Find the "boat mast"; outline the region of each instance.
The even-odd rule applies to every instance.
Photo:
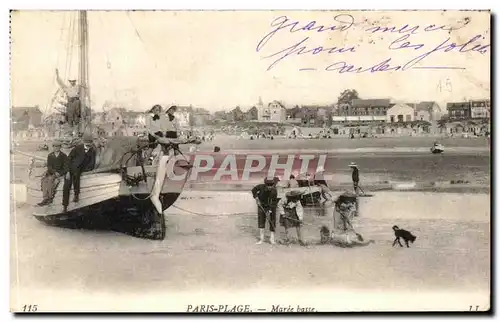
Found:
[[[88,58],[88,32],[87,11],[81,10],[79,13],[79,42],[80,46],[79,69],[79,83],[81,87],[79,96],[81,104],[81,116],[82,114],[80,132],[87,131],[91,133],[92,129],[91,130],[90,100],[90,96]]]

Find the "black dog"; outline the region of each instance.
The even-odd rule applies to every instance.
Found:
[[[412,242],[413,244],[417,237],[415,236],[410,232],[406,230],[402,229],[401,229],[396,225],[391,228],[394,230],[395,236],[396,237],[394,241],[392,246],[394,247],[396,245],[396,241],[402,248],[403,246],[400,241],[400,237],[404,240],[407,247],[409,249],[409,245],[408,241]]]

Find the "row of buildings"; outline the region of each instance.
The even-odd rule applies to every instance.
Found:
[[[322,106],[301,106],[290,109],[286,109],[280,101],[273,101],[265,105],[259,99],[257,120],[261,122],[290,123],[299,123],[304,126],[317,126],[329,119],[333,123],[347,123],[352,122],[363,123],[374,122],[397,123],[420,121],[432,122],[444,119],[452,120],[483,119],[490,118],[490,99],[472,100],[464,102],[448,102],[445,110],[436,102],[431,101],[417,102],[394,102],[389,99],[354,99],[351,103]]]
[[[431,132],[442,132],[443,127],[446,131],[452,133],[454,126],[443,126],[443,123],[459,125],[470,120],[489,120],[491,107],[489,99],[464,101],[465,102],[448,102],[445,110],[436,102],[429,101],[421,102],[395,102],[389,99],[354,99],[349,103],[324,106],[312,105],[297,106],[287,109],[282,102],[276,100],[264,104],[260,98],[258,104],[245,112],[238,107],[228,112],[217,112],[212,114],[207,110],[190,106],[179,106],[175,116],[181,128],[198,127],[219,121],[226,122],[236,122],[243,121],[297,125],[308,127],[332,127],[336,133],[345,127],[359,127],[367,126],[376,127],[381,124],[392,125],[391,131],[401,131],[397,129],[416,126],[418,131]],[[104,112],[92,113],[92,123],[104,134],[109,136],[122,135],[138,135],[146,130],[147,113],[128,110],[120,107],[111,107]],[[43,128],[52,128],[55,132],[64,119],[63,114],[55,113],[44,117],[38,105],[30,107],[13,107],[12,112],[12,132],[32,131]]]

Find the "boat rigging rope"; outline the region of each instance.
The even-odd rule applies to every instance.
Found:
[[[215,218],[218,217],[239,216],[254,216],[257,214],[254,212],[240,212],[225,214],[221,214],[213,215],[196,212],[185,209],[173,204],[173,205],[169,206],[188,213],[194,215],[207,217],[211,217]],[[290,220],[295,221],[299,221],[296,219],[283,214],[279,215]],[[308,223],[301,221],[302,226],[303,225],[314,226],[314,224]],[[267,218],[269,216],[266,216],[267,221],[269,221],[270,226],[271,225],[270,218]],[[173,213],[175,214],[168,214],[171,215],[179,215],[181,214],[177,214]]]

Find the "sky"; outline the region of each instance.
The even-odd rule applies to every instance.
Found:
[[[411,11],[402,12],[354,11],[350,12],[310,11],[90,11],[88,15],[89,27],[89,72],[93,109],[99,111],[106,100],[134,101],[137,110],[144,110],[157,103],[164,104],[191,105],[205,108],[212,112],[241,106],[244,110],[256,104],[261,96],[264,103],[276,99],[290,106],[297,104],[333,104],[343,89],[355,88],[362,98],[390,98],[402,102],[436,101],[442,104],[467,98],[490,98],[490,16],[488,12],[446,11],[423,12]],[[64,78],[77,78],[77,45],[70,47],[71,23],[78,16],[76,11],[17,11],[11,15],[11,105],[16,106],[39,105],[45,113],[57,86],[55,80],[55,68],[59,69]],[[445,41],[442,48],[431,53],[415,67],[441,67],[441,69],[410,69],[403,71],[370,72],[370,67],[389,59],[391,66],[403,65],[418,56],[433,50]],[[343,64],[353,65],[367,71],[361,73],[338,73]],[[266,34],[279,27],[280,22],[282,27],[257,52],[257,45]],[[407,24],[402,32],[374,32],[369,28],[397,26],[396,30]],[[268,70],[270,64],[288,51],[289,55]],[[333,47],[344,48],[344,52],[328,51]],[[324,25],[322,33],[311,27]],[[457,29],[450,32],[445,30],[449,25]],[[333,63],[332,72],[324,69]],[[305,46],[300,55],[296,51]],[[299,70],[312,67],[317,70]],[[453,67],[461,69],[446,69],[442,67]],[[477,35],[476,41],[468,42]]]

